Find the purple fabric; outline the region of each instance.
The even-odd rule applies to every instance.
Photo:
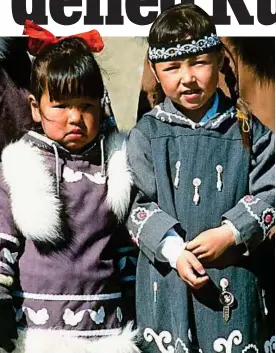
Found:
[[[28,240],[25,243],[23,252],[19,260],[19,280],[13,293],[16,306],[18,310],[17,314],[20,326],[44,328],[52,328],[82,330],[100,330],[121,327],[123,321],[120,315],[121,306],[119,271],[115,262],[116,248],[123,245],[115,235],[117,226],[115,216],[109,211],[106,200],[107,184],[96,184],[83,175],[81,180],[74,182],[69,182],[60,177],[60,199],[64,202],[63,219],[64,223],[63,234],[64,240],[55,246],[46,245]],[[84,157],[67,155],[63,150],[59,150],[59,165],[61,173],[66,166],[75,172],[79,171],[92,175],[101,171],[98,144]],[[43,298],[43,294],[52,295],[97,295],[108,294],[115,295],[116,298],[79,300],[50,300]],[[82,319],[74,325],[67,324],[63,318],[66,309],[70,309],[75,315],[81,311],[86,309]],[[36,324],[29,313],[30,309],[36,313],[46,308],[49,317],[44,324]],[[55,177],[55,154],[47,149],[43,152],[49,166],[50,173]],[[105,314],[102,322],[96,322],[90,318],[91,311],[97,316],[102,306]],[[22,299],[22,292],[42,295],[42,297]],[[22,317],[21,306],[24,312]]]

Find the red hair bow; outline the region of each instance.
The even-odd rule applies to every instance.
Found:
[[[104,48],[104,44],[100,35],[97,30],[91,30],[91,31],[66,37],[57,38],[50,32],[31,21],[30,20],[26,20],[24,25],[24,29],[23,34],[29,36],[28,43],[28,50],[31,55],[35,56],[39,54],[47,45],[57,43],[62,40],[66,38],[75,38],[73,37],[81,38],[85,41],[87,45],[92,52],[100,52]]]

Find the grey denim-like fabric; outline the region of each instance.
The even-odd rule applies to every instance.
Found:
[[[273,245],[268,236],[274,224],[274,138],[271,132],[256,119],[252,119],[251,129],[252,139],[252,151],[247,150],[243,144],[235,109],[220,91],[220,101],[218,113],[204,124],[192,122],[179,111],[168,98],[143,117],[129,135],[128,154],[129,162],[133,171],[137,191],[136,198],[131,210],[127,225],[132,237],[138,242],[140,249],[137,272],[137,305],[138,325],[142,328],[145,346],[143,352],[220,352],[220,347],[226,352],[264,351],[264,343],[269,341],[273,331],[268,328],[268,322],[274,315],[273,310],[264,300],[264,288],[272,288],[269,283],[273,282]],[[170,268],[169,264],[158,262],[155,257],[156,249],[168,230],[173,226],[185,241],[193,239],[204,230],[220,226],[224,219],[229,219],[240,233],[241,244],[231,248],[219,262],[206,270],[211,280],[198,291],[192,291],[179,277],[176,271]],[[223,277],[230,283],[227,288],[234,296],[235,300],[230,312],[230,319],[227,323],[223,318],[222,305],[219,299],[222,289],[219,283]],[[200,178],[198,205],[194,201],[195,192],[194,178]],[[222,166],[223,170],[221,174],[222,188],[218,187],[218,166]],[[249,256],[242,255],[248,250]]]

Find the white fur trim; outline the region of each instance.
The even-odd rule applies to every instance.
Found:
[[[109,207],[114,213],[117,217],[119,221],[122,221],[128,209],[129,204],[130,200],[131,189],[133,182],[132,174],[129,168],[127,163],[126,142],[124,141],[120,149],[116,150],[112,153],[108,163],[108,168],[107,172],[108,178],[108,187],[107,200]]]
[[[65,334],[53,330],[29,329],[25,332],[19,332],[19,337],[16,342],[17,346],[14,353],[93,353],[97,353],[101,352],[106,353],[139,353],[140,351],[136,345],[137,330],[132,331],[132,324],[128,324],[124,330],[120,334],[91,340],[68,336]]]
[[[21,140],[6,147],[2,153],[3,171],[3,175],[6,182],[9,187],[10,192],[12,212],[16,225],[26,238],[35,241],[48,241],[55,243],[61,236],[60,228],[61,226],[60,216],[61,204],[55,192],[55,181],[47,169],[43,156],[38,149],[25,141]]]

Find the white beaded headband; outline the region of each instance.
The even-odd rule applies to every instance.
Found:
[[[151,62],[162,62],[181,59],[192,55],[197,55],[213,51],[220,46],[221,46],[221,42],[219,38],[216,34],[210,34],[210,36],[206,36],[202,38],[195,40],[187,40],[180,42],[164,44],[165,43],[155,45],[149,47],[148,53],[148,57]]]

